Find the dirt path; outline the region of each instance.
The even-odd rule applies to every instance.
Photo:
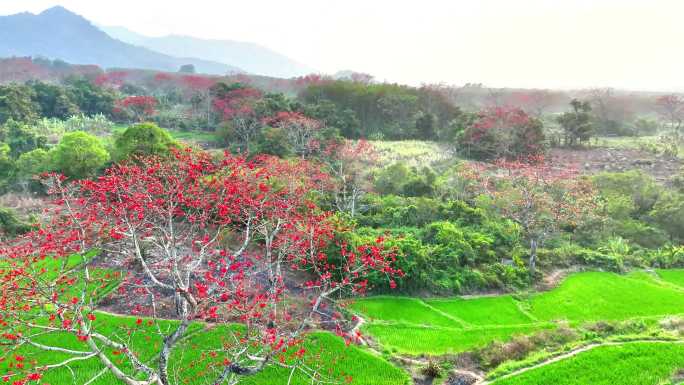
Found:
[[[555,356],[545,361],[543,361],[534,365],[522,368],[510,373],[497,378],[491,381],[488,381],[483,379],[475,383],[475,385],[487,385],[495,383],[497,381],[507,378],[517,376],[531,370],[546,366],[575,356],[579,354],[599,347],[610,346],[617,346],[638,343],[659,343],[680,344],[684,343],[684,340],[633,340],[635,341],[597,343],[591,344],[581,347],[560,355]]]

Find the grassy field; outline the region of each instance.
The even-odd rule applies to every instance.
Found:
[[[489,325],[505,325],[528,324],[536,322],[531,316],[523,312],[520,307],[518,302],[509,295],[495,297],[486,297],[467,300],[458,298],[454,299],[440,299],[426,300],[427,303],[434,308],[453,317],[460,319],[469,324],[478,326]]]
[[[388,165],[397,162],[403,162],[411,166],[420,167],[453,159],[455,156],[452,151],[448,146],[436,142],[412,140],[406,141],[371,141],[379,156],[379,160],[382,165]]]
[[[398,297],[382,297],[362,299],[351,304],[351,308],[367,317],[368,321],[365,331],[374,337],[387,350],[411,354],[441,354],[468,350],[495,340],[505,340],[517,334],[526,334],[541,329],[553,327],[555,321],[566,321],[572,324],[603,320],[623,320],[637,318],[655,318],[684,313],[684,292],[673,284],[684,284],[684,270],[660,271],[662,278],[640,272],[625,275],[597,272],[589,272],[572,275],[554,290],[535,294],[520,300],[508,295],[470,299],[428,299],[424,300]]]
[[[492,385],[583,385],[587,384],[598,385],[656,385],[667,384],[677,370],[684,367],[684,344],[650,343],[632,343],[624,345],[599,347],[567,359],[525,372],[519,375],[495,381]]]
[[[639,317],[649,317],[684,313],[684,293],[641,279],[633,279],[629,276],[622,276],[611,273],[588,272],[574,275],[566,279],[557,289],[536,295],[532,298],[530,310],[538,319],[547,321],[564,319],[574,321],[620,320]]]
[[[543,329],[552,328],[554,324],[538,324],[526,326],[495,327],[489,328],[453,329],[425,326],[371,323],[364,330],[380,341],[385,350],[412,355],[431,354],[436,355],[450,353],[456,353],[469,350],[476,347],[484,345],[494,340],[506,340],[516,335],[524,335]]]
[[[684,288],[684,270],[678,269],[671,270],[658,270],[658,274],[661,279],[665,281]]]

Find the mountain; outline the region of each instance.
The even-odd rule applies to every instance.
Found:
[[[201,59],[174,56],[157,52],[147,48],[130,44],[113,38],[95,26],[86,19],[58,5],[39,14],[23,13],[0,17],[0,36],[12,37],[0,39],[0,57],[40,56],[54,59],[58,59],[77,64],[94,64],[107,68],[139,68],[175,72],[184,64],[193,64],[198,72],[210,74],[221,74],[243,72],[240,68],[222,63]]]
[[[123,27],[99,27],[113,37],[129,43],[138,45],[169,55],[176,56],[185,55],[202,58],[242,68],[249,73],[282,78],[301,76],[316,72],[316,70],[291,59],[284,55],[254,43],[226,40],[218,40],[204,39],[186,36],[172,35],[160,37],[148,37],[129,30]]]

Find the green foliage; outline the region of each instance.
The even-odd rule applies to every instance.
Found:
[[[51,163],[51,155],[47,150],[40,148],[22,154],[16,161],[17,177],[21,183],[26,183],[30,184],[33,191],[42,191],[39,183],[30,179],[34,176],[49,171]]]
[[[330,100],[321,100],[314,104],[307,104],[303,106],[303,110],[304,114],[320,121],[326,126],[336,128],[343,137],[348,138],[356,139],[361,137],[360,122],[355,112],[349,108],[345,109],[338,106]]]
[[[8,120],[0,129],[0,141],[3,141],[9,145],[11,149],[10,156],[15,159],[24,153],[39,148],[45,148],[47,140],[45,136],[39,135],[26,124],[12,120]]]
[[[132,156],[143,156],[148,155],[167,156],[172,148],[178,148],[178,143],[172,139],[168,132],[154,124],[150,123],[141,123],[129,127],[124,132],[117,136],[114,145],[114,155],[115,160],[122,160]]]
[[[64,87],[39,81],[34,81],[27,84],[33,89],[34,93],[33,99],[39,107],[41,117],[48,118],[66,119],[77,114],[79,110],[78,106],[71,100]]]
[[[16,171],[16,167],[15,162],[10,156],[11,150],[9,146],[5,143],[0,142],[0,192],[5,192],[8,188],[13,178]]]
[[[594,133],[594,129],[590,112],[591,112],[591,107],[590,102],[574,99],[569,103],[572,107],[572,111],[566,112],[557,117],[557,122],[560,124],[564,131],[564,141],[566,146],[574,146],[588,141]]]
[[[437,176],[430,168],[424,166],[420,171],[416,168],[410,168],[404,163],[398,162],[378,171],[375,177],[375,190],[379,193],[385,195],[398,195],[410,197],[430,196],[434,193]]]
[[[647,135],[653,135],[657,133],[660,127],[660,125],[657,120],[653,119],[643,118],[639,118],[633,123],[633,127],[635,134],[640,136]]]
[[[110,159],[109,154],[98,138],[90,134],[79,131],[65,134],[60,142],[51,152],[51,157],[52,169],[62,173],[67,176],[78,179],[94,176]]]
[[[300,98],[306,103],[312,105],[322,104],[321,112],[317,117],[327,116],[331,120],[326,122],[338,128],[343,136],[353,138],[363,137],[367,138],[406,139],[416,138],[434,139],[440,131],[449,131],[451,123],[461,115],[460,110],[448,101],[444,93],[430,87],[416,88],[394,84],[371,84],[342,80],[311,85],[301,93]],[[336,107],[332,109],[329,103],[333,103]],[[318,107],[307,107],[309,111]],[[431,125],[426,119],[432,119]],[[433,118],[425,118],[429,114]]]
[[[671,192],[662,196],[654,206],[652,211],[650,214],[656,224],[669,233],[673,242],[684,243],[684,194]]]
[[[522,287],[527,284],[526,271],[522,264],[516,263],[503,264],[499,261],[516,256],[519,239],[519,229],[511,223],[500,218],[489,218],[485,211],[473,207],[462,201],[443,201],[431,198],[369,195],[365,203],[367,209],[357,219],[359,225],[364,226],[352,233],[344,234],[345,238],[353,243],[368,241],[378,236],[385,236],[386,242],[398,252],[398,265],[407,275],[402,279],[396,279],[400,291],[411,292],[427,290],[437,293],[455,293],[497,288]],[[380,280],[371,279],[371,283],[383,285],[376,290],[384,290],[385,284]]]
[[[274,155],[283,158],[289,157],[292,153],[292,149],[288,141],[287,134],[283,129],[275,127],[268,127],[261,130],[257,151],[260,153]]]
[[[613,234],[629,240],[642,247],[657,248],[662,246],[669,241],[674,242],[682,242],[684,238],[684,195],[678,191],[668,190],[659,184],[651,177],[639,171],[634,170],[620,173],[602,173],[594,176],[592,180],[606,202],[605,208],[608,219],[605,229],[609,236]]]
[[[12,210],[8,208],[0,207],[0,240],[5,235],[11,237],[30,231],[31,228],[29,224],[19,219],[16,213]]]
[[[646,255],[650,266],[661,268],[665,268],[684,267],[684,246],[668,246],[652,251]],[[671,274],[671,272],[662,271],[660,275],[667,274]]]
[[[110,115],[114,107],[114,104],[117,99],[116,94],[110,89],[98,87],[85,78],[73,77],[66,80],[67,94],[72,101],[76,104],[81,112],[86,115],[91,116],[99,114]]]
[[[40,106],[34,102],[35,94],[32,88],[24,85],[12,84],[7,85],[0,85],[0,125],[11,119],[21,122],[33,122],[39,117],[40,111]]]

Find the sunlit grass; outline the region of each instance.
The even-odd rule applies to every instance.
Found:
[[[684,345],[680,344],[656,343],[632,343],[624,345],[599,347],[571,358],[563,360],[508,378],[495,381],[493,385],[583,385],[587,384],[598,385],[658,385],[668,383],[677,370],[684,368]]]
[[[516,334],[525,334],[552,326],[554,321],[566,321],[573,324],[596,321],[617,321],[638,318],[656,318],[684,313],[684,294],[672,284],[684,284],[684,270],[670,270],[665,273],[667,283],[652,274],[641,272],[624,275],[600,272],[578,273],[567,278],[559,287],[548,292],[537,293],[519,301],[511,296],[485,297],[470,299],[453,298],[447,299],[414,299],[402,297],[377,297],[358,300],[351,308],[363,314],[370,322],[364,329],[386,349],[412,354],[438,354],[468,350],[496,340],[505,340]]]

